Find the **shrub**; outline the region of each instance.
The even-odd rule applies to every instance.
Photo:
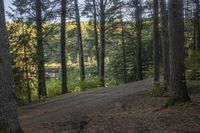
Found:
[[[59,79],[51,79],[47,81],[46,86],[47,92],[47,96],[50,97],[56,96],[61,94],[61,80]]]
[[[85,90],[93,88],[97,88],[99,83],[99,79],[97,78],[92,78],[94,79],[89,79],[82,81],[80,81],[80,85],[81,91],[85,91]]]
[[[188,72],[187,77],[189,80],[200,80],[200,53],[195,52],[191,52],[189,57],[187,58],[186,63],[187,68],[189,71],[188,70],[189,74]]]
[[[166,84],[161,82],[158,82],[157,84],[156,82],[153,88],[150,92],[150,95],[156,97],[165,97],[169,96],[169,90]]]
[[[187,82],[187,87],[189,91],[189,92],[197,90],[200,90],[200,82],[199,81],[195,81],[189,80]]]
[[[190,72],[192,73],[189,73],[188,78],[190,80],[200,80],[200,70],[196,69],[194,69]]]

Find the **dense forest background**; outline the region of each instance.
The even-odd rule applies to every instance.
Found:
[[[166,3],[161,1],[157,2],[150,0],[109,0],[105,2],[102,9],[101,1],[90,0],[86,0],[82,3],[78,3],[77,0],[69,0],[65,3],[66,7],[66,11],[64,11],[66,18],[66,47],[62,47],[66,53],[67,72],[67,92],[76,92],[83,91],[90,88],[95,88],[100,86],[104,86],[100,83],[103,76],[105,82],[105,86],[110,86],[122,84],[147,78],[154,78],[156,83],[160,77],[166,77],[165,72],[166,68],[166,56],[170,53],[166,53],[165,40],[162,33],[163,31],[164,18],[163,13],[167,13]],[[19,104],[29,103],[40,98],[50,97],[62,94],[63,90],[61,58],[62,56],[60,41],[61,35],[60,29],[62,12],[60,0],[44,0],[39,3],[41,8],[39,11],[41,14],[40,26],[41,24],[42,46],[43,56],[38,57],[38,39],[36,39],[38,35],[38,23],[34,20],[38,14],[38,10],[35,6],[35,0],[13,0],[11,10],[6,14],[10,17],[7,26],[11,50],[15,81],[17,89],[17,96]],[[200,79],[199,62],[200,57],[198,52],[199,50],[200,27],[199,18],[199,5],[198,0],[184,0],[185,48],[187,54],[185,62],[188,74],[187,75],[188,82],[197,81]],[[38,58],[42,58],[44,62],[45,78],[45,87],[46,94],[38,97],[38,73]],[[105,76],[101,75],[100,63],[102,46],[102,32],[104,32],[105,44],[103,48],[105,51]],[[105,24],[104,31],[100,29],[102,22],[102,14],[104,14]]]
[[[81,2],[77,0],[13,0],[10,9],[5,14],[4,1],[0,0],[0,133],[24,133],[20,124],[30,126],[32,122],[42,122],[45,132],[48,126],[55,129],[55,125],[49,121],[49,116],[55,123],[55,120],[60,121],[59,117],[65,119],[64,124],[56,123],[67,131],[69,130],[63,127],[76,125],[75,127],[78,132],[82,132],[90,122],[94,124],[96,129],[106,129],[96,127],[103,123],[113,131],[115,129],[110,124],[114,124],[120,132],[122,122],[126,131],[131,123],[131,129],[150,132],[149,127],[152,127],[152,131],[161,131],[169,128],[174,129],[165,131],[183,131],[188,128],[192,131],[198,130],[199,120],[199,95],[198,90],[200,86],[200,11],[199,0],[85,0]],[[95,124],[94,119],[95,115],[91,115],[92,119],[88,117],[80,117],[74,111],[82,111],[93,104],[108,102],[119,98],[111,103],[110,107],[104,110],[105,114],[100,111],[103,106],[95,107],[102,115],[96,115],[101,124]],[[43,99],[69,93],[74,93],[84,91],[93,88],[102,88],[100,89],[74,95],[65,95],[42,102]],[[63,115],[71,110],[72,116],[79,117],[79,123],[73,121],[66,123],[70,115]],[[20,107],[19,105],[29,104],[33,102],[41,102],[38,104]],[[110,120],[109,124],[102,122],[103,116]],[[112,89],[105,88],[122,84],[127,84],[117,87],[111,87]],[[122,113],[124,121],[118,121]],[[120,100],[124,97],[128,97],[129,100]],[[175,105],[181,105],[174,108],[169,108]],[[41,128],[34,127],[38,132]],[[45,118],[48,123],[43,123]],[[114,108],[110,108],[113,104]],[[156,130],[159,126],[160,130]],[[116,112],[116,109],[121,112]],[[105,113],[112,113],[108,115]]]

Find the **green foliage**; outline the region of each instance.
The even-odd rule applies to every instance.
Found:
[[[17,86],[16,89],[17,103],[19,105],[23,105],[28,104],[27,95],[26,86],[25,81],[26,80],[22,78],[20,79],[15,80],[17,79],[14,80],[18,82],[16,82]]]
[[[76,67],[69,67],[68,70],[68,86],[69,92],[80,92],[80,84],[79,86],[80,79],[79,74],[79,70],[78,66],[74,66]]]
[[[200,90],[200,82],[196,80],[188,80],[187,83],[187,87],[189,91],[190,92],[198,90]]]
[[[157,82],[159,83],[155,83],[153,89],[148,93],[152,96],[157,97],[164,97],[169,96],[169,90],[166,84],[162,82]]]
[[[191,80],[200,80],[200,53],[199,53],[192,51],[190,55],[187,59],[186,61],[186,65],[189,70],[188,75],[188,79]]]
[[[153,66],[149,66],[144,72],[145,78],[152,78],[153,76]]]
[[[200,70],[198,69],[194,69],[190,72],[192,73],[189,73],[188,78],[190,80],[198,80],[199,82],[200,78]]]
[[[61,94],[61,80],[59,79],[51,79],[46,82],[47,94],[48,97],[52,97],[57,96]]]
[[[28,85],[30,88],[30,92],[36,89],[36,60],[35,62],[36,53],[34,39],[34,31],[32,26],[21,22],[13,22],[7,24],[7,29],[9,36],[10,48],[12,56],[13,71],[15,84],[16,84],[16,88],[17,98],[18,104],[27,104],[28,102]],[[26,75],[26,71],[28,75],[27,77]]]
[[[83,81],[80,81],[80,85],[81,91],[84,91],[88,89],[97,88],[99,84],[99,78],[93,78],[91,79],[87,79]]]
[[[165,107],[170,107],[176,105],[178,105],[182,103],[189,102],[191,99],[188,97],[177,97],[175,98],[169,97],[166,102]]]
[[[38,100],[37,93],[37,80],[36,76],[37,72],[36,70],[37,66],[36,60],[36,33],[34,23],[34,17],[26,14],[34,14],[34,1],[29,2],[18,0],[14,0],[13,5],[14,5],[13,12],[8,15],[15,21],[8,24],[8,29],[11,46],[11,51],[13,58],[13,64],[15,80],[17,88],[17,96],[20,102],[24,103],[27,99],[27,87],[26,83],[27,79],[25,76],[25,63],[28,63],[28,78],[30,82],[31,90],[31,96],[33,101]],[[81,24],[84,48],[84,57],[86,80],[84,81],[80,81],[80,76],[78,57],[78,50],[77,45],[78,43],[76,25],[74,21],[74,16],[73,1],[68,1],[67,6],[69,7],[67,13],[68,20],[66,32],[67,36],[66,43],[66,53],[68,69],[67,72],[67,83],[69,92],[77,92],[86,90],[90,88],[94,88],[98,87],[99,78],[96,78],[98,75],[95,58],[95,41],[93,20],[92,1],[90,0],[86,0],[83,12],[90,20],[87,22],[82,21]],[[122,26],[120,20],[121,16],[120,11],[121,0],[111,0],[107,2],[106,15],[106,27],[105,38],[106,42],[105,55],[105,64],[106,86],[118,85],[124,83],[123,64]],[[57,1],[44,0],[42,3],[43,36],[44,48],[45,65],[53,64],[57,67],[60,67],[60,23],[53,24],[55,18],[58,14],[59,10],[55,11],[61,6],[57,6]],[[126,70],[128,82],[135,81],[136,77],[136,37],[134,15],[135,10],[134,7],[134,1],[130,6],[130,12],[123,12],[122,15],[124,21],[123,24],[125,48]],[[143,19],[142,41],[143,73],[145,78],[153,77],[152,61],[153,57],[152,32],[152,21],[149,16]],[[47,81],[47,94],[49,98],[61,94],[61,73],[59,72],[58,77],[48,80]],[[100,45],[99,24],[97,21],[98,35]],[[99,19],[98,3],[97,1],[97,19]],[[25,59],[24,51],[28,52]],[[143,11],[148,10],[145,5]],[[124,18],[131,18],[128,21]]]

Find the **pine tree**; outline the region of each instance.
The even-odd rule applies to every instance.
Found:
[[[159,61],[160,63],[159,52],[160,54],[159,48],[160,50],[159,43],[159,31],[158,27],[159,29],[158,22],[158,0],[153,0],[153,35],[154,51],[154,82],[160,81],[159,80],[159,76],[160,68],[159,64],[160,65]]]
[[[60,39],[61,45],[61,57],[62,73],[62,94],[64,94],[68,92],[67,85],[67,71],[66,54],[65,50],[66,52],[65,46],[66,48],[65,44],[66,46],[66,0],[61,0],[61,41]]]
[[[81,29],[80,16],[79,12],[78,1],[76,0],[74,0],[75,10],[76,15],[76,19],[77,33],[78,31],[77,35],[78,43],[79,59],[80,74],[80,78],[82,82],[85,78],[85,73],[84,58],[83,47],[82,34]]]
[[[164,0],[160,0],[160,10],[161,18],[160,16],[161,20],[161,29],[162,45],[163,57],[164,73],[164,80],[167,85],[168,85],[169,81],[169,43],[168,28],[168,13],[166,7],[167,9],[166,5],[166,1]]]
[[[190,100],[189,96],[188,95],[186,83],[185,70],[184,60],[185,56],[184,43],[184,27],[183,8],[183,1],[181,0],[169,0],[169,32],[170,52],[170,79],[169,83],[170,93],[171,97],[170,104],[173,104],[178,101],[179,102],[183,101],[182,102]]]
[[[37,39],[37,50],[38,70],[37,69],[38,75],[38,92],[39,98],[44,97],[46,97],[47,96],[46,89],[45,73],[44,54],[43,37],[42,34],[43,36],[42,27],[42,5],[41,0],[37,0],[35,1],[36,13],[36,23]]]
[[[0,132],[3,133],[23,133],[23,132],[19,124],[19,122],[17,116],[16,100],[15,85],[13,77],[13,73],[12,69],[10,52],[9,47],[8,37],[6,29],[5,12],[4,8],[4,4],[3,0],[0,0]]]

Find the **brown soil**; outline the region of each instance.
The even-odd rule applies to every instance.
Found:
[[[84,109],[71,113],[65,113],[62,118],[58,119],[53,118],[47,122],[40,124],[30,125],[24,127],[26,133],[136,133],[185,133],[200,133],[200,91],[191,94],[192,102],[187,103],[168,108],[162,108],[165,103],[166,98],[158,97],[152,97],[148,96],[146,92],[139,93],[128,96],[129,97],[119,99],[112,102],[107,103],[99,105],[96,107],[92,107]]]

